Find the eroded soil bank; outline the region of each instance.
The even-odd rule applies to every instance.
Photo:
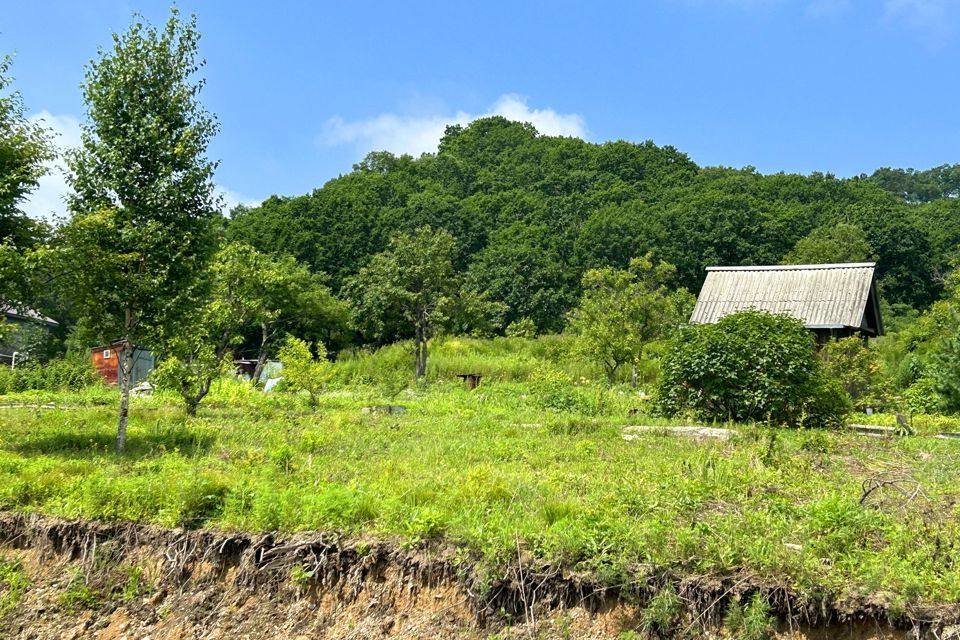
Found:
[[[306,534],[286,537],[167,529],[141,525],[67,521],[33,515],[0,513],[0,559],[19,574],[20,596],[11,592],[15,587],[0,580],[0,602],[17,600],[0,620],[0,638],[60,639],[65,638],[180,640],[198,638],[312,638],[514,638],[733,637],[721,624],[729,606],[758,592],[767,598],[779,620],[777,638],[960,638],[957,607],[953,606],[892,616],[882,602],[841,603],[809,605],[779,586],[760,584],[746,577],[670,577],[650,571],[629,593],[599,587],[586,578],[534,563],[520,549],[516,562],[494,575],[483,572],[455,549],[431,545],[406,550],[391,542],[342,539],[330,534]],[[668,628],[658,628],[649,610],[651,599],[667,586],[684,608]]]

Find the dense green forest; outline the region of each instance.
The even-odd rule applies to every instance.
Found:
[[[390,574],[369,541],[392,540],[423,558],[441,558],[444,573],[421,573],[410,583],[452,574],[499,620],[515,617],[498,603],[499,584],[534,567],[531,598],[563,609],[607,593],[639,608],[644,637],[673,637],[702,602],[722,603],[726,630],[737,637],[770,638],[779,618],[818,625],[835,620],[940,630],[960,621],[956,447],[960,430],[960,164],[923,170],[883,168],[852,178],[699,166],[675,147],[543,136],[530,125],[494,116],[447,128],[436,152],[416,158],[379,151],[311,193],[223,212],[209,150],[220,125],[199,99],[204,85],[197,24],[174,9],[164,26],[136,18],[86,65],[82,96],[87,111],[78,147],[61,153],[67,172],[69,218],[49,225],[25,216],[23,204],[57,154],[50,130],[27,116],[26,102],[12,86],[10,58],[0,59],[0,307],[45,313],[60,323],[48,331],[36,317],[1,321],[0,401],[0,511],[193,528],[345,534],[358,541],[351,551],[375,581]],[[687,323],[707,266],[854,262],[875,260],[887,334],[867,344],[855,336],[818,345],[801,319],[749,309],[709,324]],[[123,603],[164,621],[168,603],[139,597],[140,571],[120,590],[80,570],[56,580],[102,620]],[[36,594],[22,565],[0,557],[0,628],[26,629],[18,608]],[[330,558],[297,556],[281,571],[300,597],[358,583],[315,572]],[[157,362],[142,388],[132,369],[139,346],[152,350]],[[93,346],[114,365],[109,386],[90,364]],[[276,565],[258,541],[249,546],[257,572]],[[236,541],[195,546],[203,562]],[[184,539],[179,532],[165,559],[178,563]]]
[[[877,260],[882,298],[898,312],[924,309],[941,296],[960,238],[960,165],[921,171],[882,168],[869,176],[841,179],[828,174],[762,174],[752,168],[700,167],[675,147],[621,141],[596,144],[577,139],[542,136],[530,125],[494,117],[448,128],[436,153],[415,158],[374,151],[348,173],[303,196],[270,198],[257,207],[235,209],[226,235],[269,253],[289,254],[327,276],[335,293],[377,253],[384,249],[391,234],[428,225],[448,231],[456,240],[455,266],[471,289],[507,306],[501,326],[528,317],[542,333],[562,330],[567,312],[577,303],[582,275],[589,269],[604,266],[626,268],[631,258],[648,253],[677,267],[672,286],[698,292],[705,266],[773,263]]]
[[[869,383],[871,400],[912,388],[926,406],[960,410],[956,371],[960,370],[958,256],[960,241],[960,163],[923,170],[884,168],[848,179],[825,174],[762,174],[753,168],[700,167],[679,149],[652,143],[606,142],[540,135],[532,125],[496,116],[447,127],[436,152],[416,158],[373,150],[348,173],[303,196],[272,196],[259,205],[221,213],[213,182],[217,162],[206,153],[220,126],[198,99],[203,84],[195,18],[182,21],[176,9],[162,29],[137,22],[89,64],[82,94],[88,111],[80,147],[67,151],[70,220],[50,226],[27,218],[21,206],[56,153],[48,131],[26,116],[26,102],[11,86],[9,57],[0,68],[0,233],[0,305],[40,310],[61,323],[51,332],[18,338],[21,357],[41,362],[66,353],[84,360],[92,343],[147,344],[161,360],[156,379],[178,389],[192,413],[233,357],[256,358],[255,378],[288,336],[305,341],[309,352],[339,354],[411,339],[417,380],[426,377],[428,344],[439,335],[532,337],[564,333],[603,370],[608,383],[655,381],[665,344],[686,320],[707,266],[875,261],[889,338],[870,356],[883,361],[883,384]],[[835,370],[858,404],[854,381]],[[12,329],[0,323],[0,339]]]

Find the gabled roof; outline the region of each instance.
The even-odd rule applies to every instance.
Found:
[[[714,323],[724,316],[750,308],[776,313],[787,313],[800,319],[810,329],[835,329],[848,328],[863,331],[871,335],[881,335],[883,331],[875,285],[875,263],[846,263],[839,264],[714,267],[707,268],[707,274],[690,321],[695,324]]]
[[[55,326],[60,323],[29,308],[19,308],[0,306],[0,311],[5,319],[21,320],[34,322],[50,326]]]

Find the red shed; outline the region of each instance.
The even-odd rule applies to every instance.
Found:
[[[123,341],[117,341],[110,345],[91,348],[91,360],[94,367],[108,384],[119,384],[119,366],[123,345]],[[146,380],[154,367],[154,358],[150,351],[142,347],[135,346],[133,354],[133,365],[131,373],[131,385],[135,385]]]

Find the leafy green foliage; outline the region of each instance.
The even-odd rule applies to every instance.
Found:
[[[210,301],[204,312],[204,323],[217,344],[239,344],[251,330],[257,334],[256,349],[258,366],[254,378],[258,377],[260,369],[274,345],[277,335],[285,331],[293,331],[301,337],[325,340],[334,343],[343,339],[349,320],[348,306],[333,296],[320,274],[315,274],[289,256],[276,257],[264,254],[249,246],[237,243],[228,243],[218,253],[211,266],[212,291]]]
[[[15,611],[20,601],[24,596],[30,585],[22,563],[18,560],[0,556],[0,621],[9,614]]]
[[[943,165],[926,170],[908,169],[901,169],[885,167],[876,170],[868,179],[890,192],[902,198],[907,202],[914,203],[928,202],[938,199],[960,197],[960,164]]]
[[[648,602],[641,612],[641,628],[649,637],[662,638],[670,638],[684,611],[684,605],[673,586],[668,584],[657,592],[655,596]]]
[[[658,391],[658,405],[668,416],[691,410],[710,420],[763,421],[792,425],[826,426],[839,424],[849,411],[849,400],[845,400],[840,389],[823,375],[809,331],[795,318],[751,310],[725,316],[717,324],[692,326],[682,330],[673,341],[661,364],[662,375]]]
[[[941,407],[942,401],[941,397],[938,392],[938,383],[935,379],[929,378],[919,378],[904,391],[904,400],[906,407],[911,413],[926,414],[930,414],[934,413]]]
[[[535,338],[537,334],[536,324],[529,318],[524,317],[512,322],[506,327],[504,332],[507,337],[528,338]]]
[[[935,355],[934,377],[937,383],[937,391],[941,397],[945,408],[949,411],[960,411],[960,310],[952,306],[950,310],[949,320],[952,330],[938,340]]]
[[[151,379],[158,387],[175,390],[179,395],[189,415],[195,415],[199,404],[207,394],[213,382],[217,377],[228,374],[233,367],[228,357],[229,353],[225,348],[221,351],[207,341],[202,333],[190,333],[179,337],[166,343],[166,351],[164,357],[151,374]]]
[[[196,79],[199,34],[194,19],[183,23],[175,9],[162,30],[136,20],[125,34],[115,35],[112,49],[103,51],[87,68],[83,92],[89,120],[83,127],[81,147],[68,154],[69,182],[74,191],[69,202],[72,218],[61,231],[59,260],[63,268],[64,294],[73,301],[80,317],[108,339],[122,338],[125,352],[131,353],[134,345],[179,333],[181,318],[195,310],[195,301],[201,297],[206,266],[215,249],[219,205],[214,194],[213,175],[216,164],[206,158],[206,148],[218,129],[215,120],[204,110],[197,97],[204,81]],[[123,367],[117,449],[124,449],[130,376],[128,367]]]
[[[820,356],[827,374],[839,381],[853,402],[854,408],[862,411],[868,407],[879,408],[889,404],[890,394],[879,357],[876,351],[867,347],[859,337],[852,336],[824,344],[820,351]]]
[[[48,170],[43,163],[54,158],[54,151],[50,139],[50,133],[43,125],[32,122],[26,117],[26,108],[21,95],[15,91],[0,94],[0,245],[8,244],[20,251],[32,247],[42,234],[43,227],[25,215],[20,208],[23,201],[37,186],[39,178]],[[7,90],[13,82],[9,74],[13,58],[9,56],[1,56],[0,61],[0,92]],[[8,283],[0,280],[0,302],[5,302],[3,289]]]
[[[34,266],[29,257],[32,251],[47,234],[46,226],[31,219],[20,209],[24,199],[37,187],[39,179],[47,170],[45,163],[56,155],[50,139],[51,133],[41,124],[32,122],[26,116],[25,104],[19,92],[7,92],[13,80],[8,74],[13,60],[10,56],[1,56],[0,61],[0,308],[11,306],[23,306],[34,297],[36,292],[32,291]],[[0,343],[4,336],[4,322],[0,319]]]
[[[42,364],[34,362],[12,369],[8,367],[0,367],[0,394],[13,393],[32,390],[61,391],[78,390],[98,383],[100,379],[89,360],[85,359],[55,359]]]
[[[491,300],[506,305],[507,311],[504,320],[509,323],[524,318],[532,319],[540,332],[559,331],[562,327],[564,313],[574,299],[572,283],[569,279],[569,272],[551,236],[551,230],[546,225],[529,225],[518,222],[496,230],[491,234],[487,246],[475,255],[467,274],[468,290],[485,295]]]
[[[776,619],[771,613],[769,605],[761,593],[755,593],[745,606],[738,600],[733,601],[729,606],[724,617],[724,627],[736,638],[740,640],[765,640],[773,635],[776,630]]]
[[[425,226],[410,234],[401,233],[393,236],[387,250],[375,256],[347,285],[348,296],[353,302],[355,313],[355,323],[374,339],[384,341],[412,336],[414,340],[415,375],[419,380],[425,376],[427,364],[427,344],[434,333],[460,315],[465,307],[464,299],[471,297],[461,289],[453,271],[455,240],[448,232]]]
[[[312,353],[309,343],[289,335],[279,350],[278,356],[283,366],[282,373],[285,387],[294,391],[306,391],[309,395],[311,408],[315,409],[318,404],[319,396],[322,392],[333,375],[333,366],[327,359],[325,346],[319,342],[314,345],[316,356]]]
[[[796,243],[794,247],[783,259],[783,264],[817,264],[865,262],[874,260],[872,249],[863,230],[856,225],[842,223],[823,227],[818,227]]]
[[[540,407],[557,412],[582,413],[586,405],[583,396],[575,386],[572,379],[565,373],[556,369],[544,366],[534,371],[530,379],[530,390]]]
[[[582,284],[583,292],[579,305],[571,312],[569,328],[578,338],[578,348],[585,357],[597,362],[603,367],[610,385],[614,383],[618,369],[624,364],[638,361],[645,344],[667,333],[684,320],[689,309],[677,309],[675,303],[679,298],[670,295],[665,283],[672,277],[675,268],[663,262],[655,265],[648,256],[631,260],[630,271],[607,268],[590,270],[584,276]]]
[[[320,282],[320,278],[294,262],[292,258],[276,258],[262,254],[247,246],[231,243],[219,250],[210,268],[210,288],[208,300],[190,316],[184,328],[163,340],[164,356],[153,376],[157,383],[179,392],[190,415],[194,415],[200,403],[207,394],[214,379],[230,371],[232,348],[243,343],[245,333],[255,328],[260,334],[257,363],[253,378],[257,380],[277,331],[286,326],[297,326],[305,334],[326,331],[335,335],[343,331],[347,322],[347,308]]]
[[[946,273],[960,240],[956,200],[946,196],[922,205],[908,204],[872,179],[839,179],[830,175],[763,175],[752,169],[698,168],[687,156],[670,147],[622,142],[593,144],[580,140],[539,135],[531,126],[495,117],[448,129],[436,153],[416,159],[375,152],[351,171],[307,195],[290,198],[272,197],[258,207],[238,211],[228,227],[228,235],[270,253],[293,255],[316,271],[330,274],[335,293],[386,246],[392,234],[412,231],[426,223],[457,238],[453,259],[454,271],[465,272],[469,289],[505,306],[503,327],[524,317],[533,321],[541,333],[561,331],[566,314],[577,304],[585,271],[602,268],[627,269],[631,258],[651,253],[654,262],[667,261],[678,269],[670,286],[698,291],[705,266],[877,259],[883,297],[892,303],[924,308],[942,293],[938,277]]]
[[[69,612],[74,613],[84,609],[94,609],[102,603],[102,595],[95,589],[88,585],[86,577],[81,569],[77,568],[70,571],[70,578],[67,587],[58,597],[58,603]]]

